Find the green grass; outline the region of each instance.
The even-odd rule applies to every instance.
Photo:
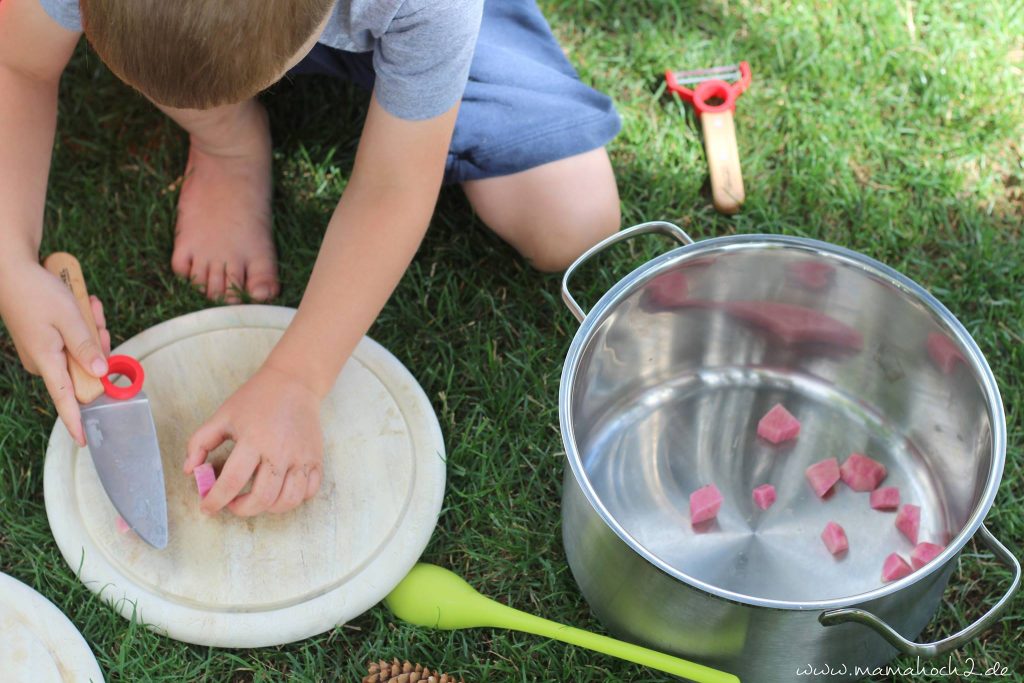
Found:
[[[617,99],[625,129],[611,146],[627,224],[653,219],[675,220],[698,238],[757,231],[812,236],[856,249],[899,269],[934,292],[963,321],[986,355],[1000,384],[1009,423],[1009,458],[989,528],[1018,551],[1024,546],[1024,420],[1024,296],[1024,166],[1024,5],[1018,0],[990,2],[632,2],[548,0],[542,3],[582,76]],[[446,190],[425,244],[371,333],[413,370],[437,409],[450,455],[444,512],[424,559],[451,567],[498,600],[587,628],[599,629],[572,581],[561,547],[559,505],[563,454],[557,423],[557,385],[564,354],[577,325],[559,302],[557,277],[538,275],[475,220],[459,190]],[[372,656],[409,658],[481,681],[661,681],[656,673],[534,638],[484,630],[440,634],[396,623],[382,607],[318,637],[285,647],[232,651],[190,646],[165,638],[121,618],[77,581],[50,536],[43,501],[43,454],[55,416],[40,382],[22,372],[9,337],[0,341],[0,570],[28,583],[57,604],[85,635],[110,681],[356,681]],[[93,54],[80,50],[62,86],[61,119],[42,249],[79,253],[94,290],[106,300],[116,342],[172,317],[210,305],[169,273],[176,180],[184,164],[183,134],[110,75]],[[267,96],[276,136],[276,225],[284,287],[280,304],[297,305],[327,220],[351,167],[365,96],[320,80],[278,86]],[[663,93],[660,72],[739,61],[753,64],[755,84],[740,101],[736,120],[749,200],[740,216],[725,219],[709,208],[702,148],[693,118]],[[1007,574],[990,557],[968,546],[928,637],[940,637],[971,621],[1006,584]],[[1017,598],[1002,623],[953,655],[955,663],[1024,671],[1024,599]],[[588,301],[665,245],[641,240],[581,274],[579,293]],[[896,677],[898,681],[950,681],[950,677]]]

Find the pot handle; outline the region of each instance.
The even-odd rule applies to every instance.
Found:
[[[563,276],[561,288],[562,300],[580,323],[587,316],[568,289],[568,280],[578,268],[597,254],[613,244],[626,240],[638,235],[650,233],[660,233],[674,238],[683,245],[693,244],[694,240],[684,231],[673,223],[662,221],[653,221],[630,227],[606,238],[586,251],[567,268]]]
[[[984,615],[972,624],[957,633],[932,643],[916,643],[905,638],[874,614],[857,608],[845,608],[825,611],[819,617],[819,622],[825,626],[829,626],[849,622],[861,623],[871,628],[903,654],[925,658],[933,657],[944,654],[972,640],[990,627],[1000,616],[1021,584],[1021,566],[1017,559],[982,525],[977,532],[985,546],[1009,567],[1013,570],[1013,579],[1009,588],[1002,598]]]

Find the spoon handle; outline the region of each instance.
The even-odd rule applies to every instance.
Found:
[[[581,647],[682,677],[700,683],[740,683],[740,679],[734,675],[696,663],[608,637],[561,624],[495,603],[497,607],[490,610],[491,626],[534,634]]]

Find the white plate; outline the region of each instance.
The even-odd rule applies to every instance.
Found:
[[[88,645],[76,628],[56,606],[30,587],[5,574],[0,573],[0,679],[6,683],[103,683],[103,675]]]
[[[381,600],[411,569],[427,544],[439,515],[445,481],[444,445],[438,421],[424,392],[397,359],[369,338],[362,339],[322,407],[325,459],[323,486],[316,497],[291,513],[240,519],[225,511],[212,519],[200,513],[194,480],[181,471],[188,436],[260,365],[294,315],[294,309],[266,306],[235,306],[209,309],[161,323],[126,342],[115,352],[132,355],[142,362],[162,454],[168,499],[169,545],[157,551],[131,533],[119,534],[115,528],[116,512],[103,490],[88,451],[77,448],[60,422],[52,431],[44,473],[45,502],[52,532],[67,562],[87,586],[110,602],[124,617],[138,619],[174,639],[219,647],[260,647],[286,643],[316,635],[357,616]],[[225,459],[227,447],[213,453],[214,461]]]

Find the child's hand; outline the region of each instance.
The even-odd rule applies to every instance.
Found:
[[[91,297],[92,311],[99,331],[100,345],[96,344],[72,294],[60,280],[37,263],[28,262],[23,265],[7,266],[0,270],[0,314],[8,328],[23,366],[33,375],[41,375],[61,419],[76,442],[84,446],[85,438],[81,423],[80,411],[67,366],[67,353],[96,378],[107,374],[106,356],[110,354],[110,336],[106,328],[102,304],[96,297]]]
[[[205,461],[208,453],[230,438],[235,444],[214,486],[201,502],[201,510],[211,515],[225,506],[238,516],[253,516],[264,512],[283,513],[295,508],[318,491],[322,477],[323,442],[319,416],[320,400],[314,392],[286,372],[265,365],[226,401],[218,410],[189,440],[184,468],[186,475]],[[248,494],[237,495],[254,474],[253,486]]]

